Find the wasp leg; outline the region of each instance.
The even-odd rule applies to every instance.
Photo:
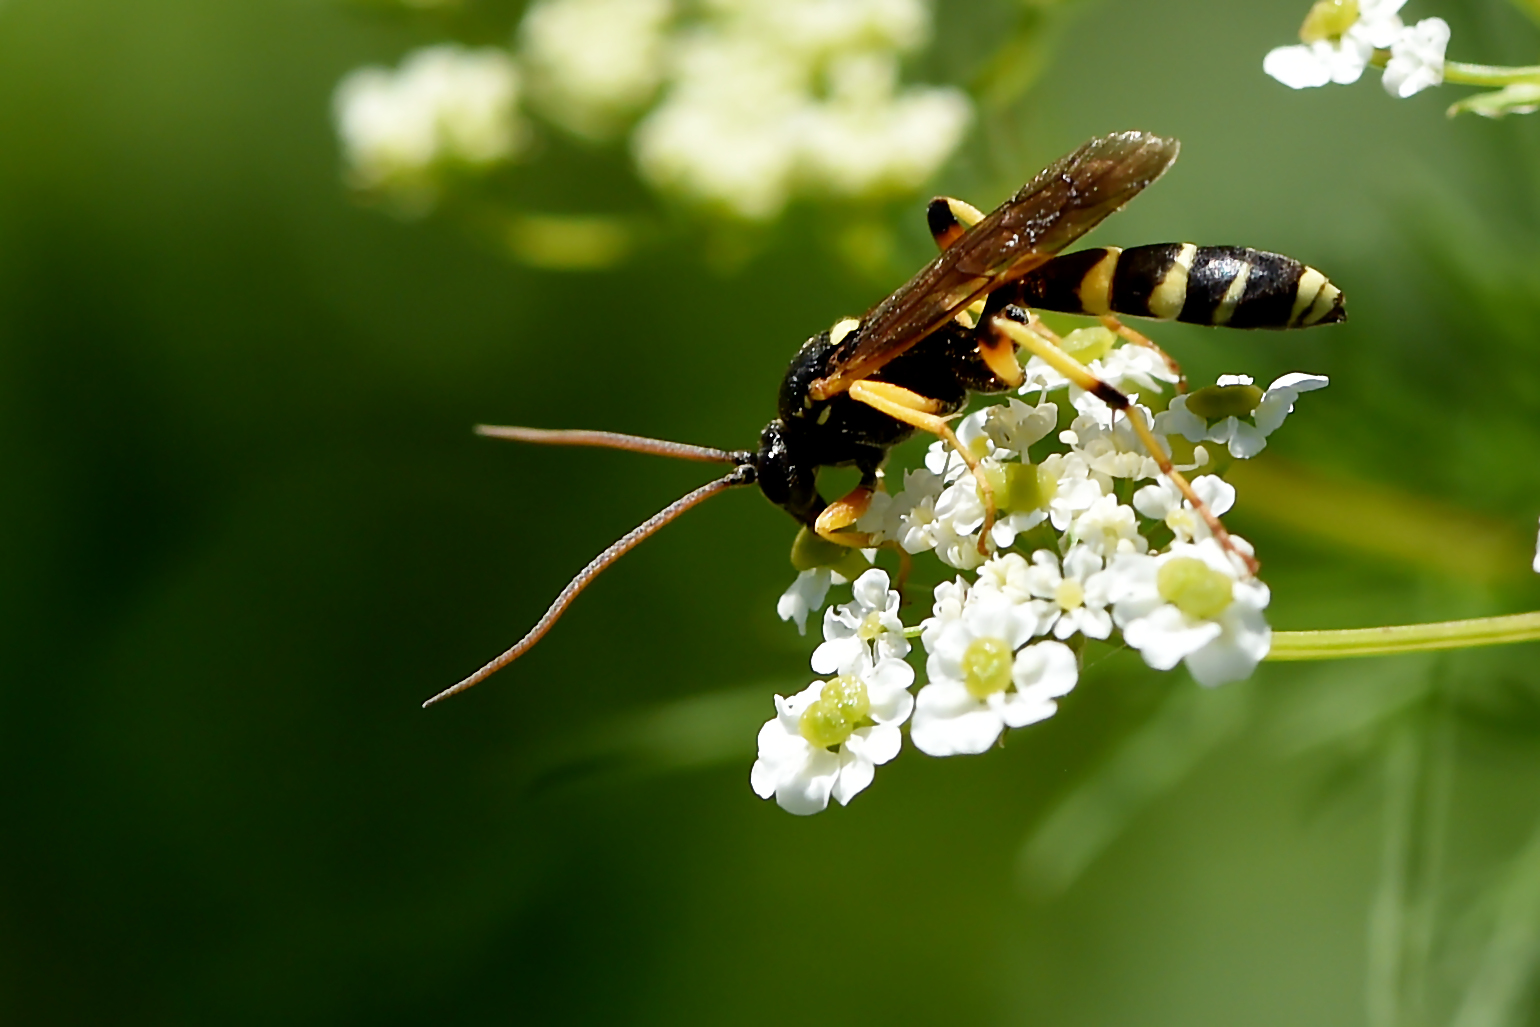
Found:
[[[1179,363],[1151,339],[1140,332],[1126,325],[1115,316],[1109,314],[1098,317],[1101,323],[1128,342],[1154,351],[1163,361],[1173,374],[1177,376],[1176,391],[1185,394],[1188,390],[1187,381]]]
[[[816,519],[814,529],[819,536],[830,542],[854,548],[868,548],[872,545],[871,536],[863,532],[847,532],[843,530],[857,522],[870,506],[876,487],[875,480],[864,481],[844,497],[826,506]]]
[[[973,475],[985,512],[978,545],[981,553],[986,553],[986,541],[996,518],[996,506],[994,492],[985,475],[979,472],[980,460],[959,441],[949,424],[951,417],[939,413],[945,407],[939,402],[890,383],[861,380],[850,386],[848,393],[852,399],[870,406],[899,421],[938,436],[959,454]]]
[[[996,331],[1004,333],[1057,370],[1078,387],[1094,395],[1116,411],[1121,411],[1163,473],[1177,488],[1203,519],[1215,538],[1225,549],[1239,557],[1251,573],[1255,574],[1260,567],[1254,557],[1239,548],[1223,525],[1177,470],[1147,424],[1132,409],[1132,403],[1123,393],[1097,378],[1082,364],[1049,339],[1026,327],[996,316],[990,323]]]
[[[983,219],[983,213],[966,202],[950,197],[937,197],[931,200],[927,208],[927,220],[928,226],[939,249],[944,250],[951,246],[969,228]]]
[[[937,197],[931,200],[927,208],[927,223],[939,250],[945,250],[957,241],[966,230],[983,219],[984,214],[970,204],[952,197]],[[984,300],[973,302],[953,319],[965,327],[970,329],[976,326],[984,311]]]

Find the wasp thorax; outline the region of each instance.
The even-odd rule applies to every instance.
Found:
[[[1300,30],[1300,39],[1306,44],[1339,38],[1359,20],[1360,10],[1358,0],[1317,0],[1310,10]]]
[[[962,659],[963,682],[968,692],[981,701],[989,696],[1006,690],[1012,683],[1013,654],[1010,646],[1005,640],[992,637],[980,637],[971,642],[964,652]]]
[[[1157,573],[1156,586],[1161,597],[1189,616],[1198,619],[1214,619],[1229,606],[1233,598],[1233,579],[1194,557],[1174,557],[1166,562]]]
[[[1247,417],[1254,413],[1264,396],[1264,390],[1254,384],[1208,385],[1189,394],[1186,407],[1189,412],[1210,421],[1232,416]]]
[[[816,747],[828,749],[843,744],[870,713],[870,701],[866,686],[860,679],[852,675],[841,675],[825,683],[818,699],[805,708],[798,721],[798,729],[803,738]]]

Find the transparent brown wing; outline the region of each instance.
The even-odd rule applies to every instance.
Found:
[[[1026,274],[1089,230],[1160,176],[1178,156],[1179,141],[1135,130],[1092,139],[1039,173],[1010,199],[979,222],[903,286],[868,313],[857,330],[847,337],[831,365],[832,373],[811,386],[814,399],[826,399],[870,375],[941,326],[979,297]]]

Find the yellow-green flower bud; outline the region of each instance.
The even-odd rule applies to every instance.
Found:
[[[1231,416],[1246,417],[1254,413],[1265,394],[1263,389],[1255,385],[1236,384],[1207,386],[1189,394],[1186,406],[1188,411],[1208,421],[1216,420]]]
[[[1100,326],[1092,326],[1074,330],[1063,337],[1060,347],[1081,362],[1086,363],[1105,356],[1113,349],[1117,341],[1117,335],[1107,328]]]
[[[807,527],[803,527],[798,533],[793,544],[790,557],[793,567],[799,571],[804,571],[819,568],[829,568],[852,581],[871,566],[859,550],[826,540]]]
[[[798,729],[803,738],[816,747],[827,749],[842,745],[871,710],[866,685],[854,676],[842,675],[826,683],[818,699],[805,708],[798,721]]]
[[[1212,619],[1224,611],[1233,599],[1233,580],[1227,575],[1210,567],[1201,560],[1193,557],[1173,557],[1164,563],[1158,571],[1156,583],[1160,596],[1189,616],[1198,619]]]
[[[1002,513],[1026,512],[1046,507],[1056,495],[1058,486],[1057,478],[1038,465],[1013,463],[1003,465],[985,466],[983,476],[993,491],[997,509]]]
[[[963,679],[967,691],[976,698],[982,700],[993,694],[1005,691],[1012,683],[1013,654],[1008,643],[1000,638],[984,637],[973,640],[964,652],[962,660]]]
[[[1306,45],[1321,41],[1340,38],[1349,28],[1359,20],[1360,12],[1357,0],[1317,0],[1310,10],[1300,30],[1300,38]]]

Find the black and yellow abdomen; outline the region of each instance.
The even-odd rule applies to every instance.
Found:
[[[1346,315],[1341,291],[1318,271],[1287,256],[1243,247],[1225,246],[1202,247],[1188,243],[1165,243],[1126,249],[1102,248],[1073,252],[1048,261],[1011,286],[1013,303],[1045,310],[1096,315],[1116,314],[1236,328],[1291,329],[1345,321]]]

